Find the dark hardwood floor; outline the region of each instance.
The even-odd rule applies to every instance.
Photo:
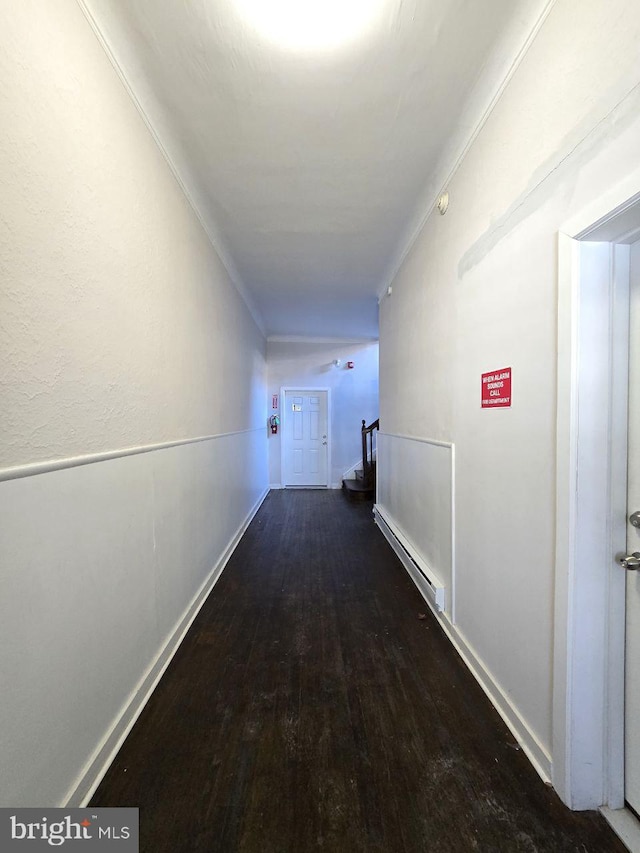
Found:
[[[597,813],[570,813],[537,775],[433,618],[418,619],[428,608],[372,521],[371,504],[352,504],[338,491],[275,491],[267,498],[91,802],[95,806],[139,806],[142,851],[166,853],[304,853],[310,851],[385,853],[552,852],[603,853],[626,850]]]

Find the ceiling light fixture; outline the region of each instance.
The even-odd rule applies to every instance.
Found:
[[[236,6],[243,16],[248,21],[266,38],[284,47],[296,50],[320,50],[336,48],[365,34],[379,20],[385,0],[236,0]]]

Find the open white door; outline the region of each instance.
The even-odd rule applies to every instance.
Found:
[[[593,230],[583,240],[560,234],[558,376],[558,400],[555,653],[554,686],[553,783],[562,799],[573,809],[593,809],[604,805],[620,810],[624,801],[624,650],[625,574],[615,558],[625,545],[629,288],[629,246],[611,241]]]
[[[625,800],[636,813],[640,815],[640,241],[632,245],[630,271],[630,347],[629,370],[628,466],[627,479],[628,497],[627,508],[627,556],[626,619],[625,681]]]
[[[317,389],[285,389],[282,396],[283,404],[283,445],[282,449],[283,469],[283,486],[312,487],[329,486],[328,473],[329,469],[328,458],[329,439],[328,424],[328,391]]]
[[[624,188],[616,188],[608,202],[606,198],[568,224],[559,241],[559,280],[556,631],[554,701],[553,780],[558,793],[570,807],[579,809],[603,807],[603,813],[630,848],[640,850],[640,807],[640,557],[640,529],[634,525],[640,505],[640,191],[612,205]],[[634,187],[640,186],[640,173],[632,179]]]

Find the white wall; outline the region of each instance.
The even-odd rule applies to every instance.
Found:
[[[0,713],[1,805],[53,806],[81,800],[163,663],[200,589],[220,571],[239,531],[261,499],[268,484],[266,457],[266,344],[75,0],[27,1],[0,9],[0,178],[1,212],[0,409],[0,576],[0,681],[4,687]]]
[[[267,350],[268,378],[268,403],[270,415],[272,394],[280,394],[280,387],[298,387],[303,388],[326,387],[331,389],[331,445],[332,453],[331,482],[335,487],[340,486],[344,473],[362,457],[360,428],[363,418],[368,424],[378,418],[378,342],[358,343],[278,341],[268,341]],[[279,486],[281,481],[281,431],[275,436],[269,435],[269,475],[271,485]],[[346,368],[346,361],[354,361],[354,369]],[[337,359],[343,362],[338,369],[332,363]]]
[[[392,295],[381,304],[381,421],[386,432],[452,442],[456,452],[456,553],[455,626],[446,614],[442,618],[544,775],[551,772],[554,565],[557,296],[557,233],[563,222],[637,167],[640,145],[638,40],[640,36],[640,6],[632,0],[558,0],[534,42],[449,185],[450,207],[445,217],[432,213],[395,279]],[[507,410],[480,409],[480,373],[503,367],[513,367],[513,406]],[[393,470],[379,471],[380,478],[394,478]]]

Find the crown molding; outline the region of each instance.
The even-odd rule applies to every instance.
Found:
[[[323,344],[369,344],[378,343],[379,338],[354,337],[344,338],[303,336],[289,335],[267,335],[267,342],[288,343]]]
[[[87,0],[76,0],[79,6],[114,69],[166,162],[173,176],[203,229],[211,245],[226,271],[231,282],[241,297],[262,335],[266,338],[266,328],[264,319],[251,298],[219,231],[201,209],[202,205],[197,202],[195,194],[184,179],[173,157],[163,143],[160,135],[147,111],[139,99],[106,34],[101,27],[87,4]]]
[[[488,84],[489,96],[481,99],[485,105],[479,117],[469,116],[469,121],[464,121],[465,113],[472,113],[468,101],[458,126],[473,126],[469,134],[460,133],[458,138],[450,148],[451,155],[442,157],[432,179],[426,186],[420,211],[406,231],[407,237],[392,260],[387,269],[378,293],[378,304],[382,303],[387,294],[388,287],[392,284],[430,216],[436,207],[440,195],[445,192],[467,155],[471,147],[483,128],[530,48],[538,33],[555,4],[557,0],[542,0],[542,7],[535,17],[513,55],[506,71],[495,85]]]

